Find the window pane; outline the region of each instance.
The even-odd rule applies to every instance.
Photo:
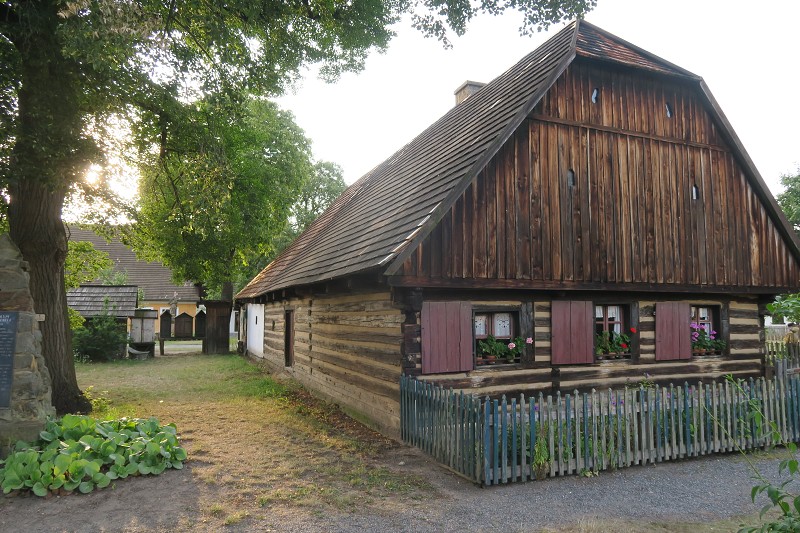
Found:
[[[621,306],[613,305],[615,306],[608,306],[608,321],[612,322],[621,321]]]
[[[478,315],[476,314],[474,318],[474,327],[475,335],[479,337],[484,337],[487,335],[488,315]]]
[[[598,319],[603,319],[604,315],[603,314],[603,307],[605,306],[597,305],[595,307],[595,318]]]
[[[710,309],[706,307],[701,307],[699,308],[698,309],[698,320],[701,321],[705,322],[706,321],[710,321]]]
[[[511,337],[511,318],[510,313],[496,313],[494,316],[494,336],[497,338],[507,338]]]

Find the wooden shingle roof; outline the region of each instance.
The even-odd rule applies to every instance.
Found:
[[[138,258],[133,250],[116,238],[109,240],[88,229],[70,225],[67,232],[68,238],[72,242],[86,241],[91,242],[97,250],[108,253],[114,264],[114,270],[127,273],[127,284],[141,288],[144,294],[143,300],[154,301],[170,301],[177,292],[177,300],[181,302],[199,302],[199,294],[197,288],[189,282],[180,285],[173,283],[171,270],[159,262],[142,260]],[[86,285],[100,285],[101,281],[93,281]]]
[[[137,286],[118,286],[84,285],[67,291],[67,306],[79,312],[82,317],[87,318],[98,316],[105,311],[110,315],[116,317],[132,317],[137,306]]]
[[[387,265],[413,238],[442,205],[455,195],[454,190],[485,163],[530,110],[531,95],[547,87],[566,66],[574,53],[574,22],[497,78],[450,111],[416,138],[355,183],[282,254],[243,289],[236,298],[252,297],[289,286],[316,282]]]
[[[408,144],[356,182],[290,246],[260,273],[237,295],[237,299],[248,299],[289,287],[314,283],[370,270],[393,274],[430,232],[479,173],[521,124],[576,56],[606,61],[678,77],[700,84],[701,93],[709,99],[709,105],[753,175],[753,185],[800,258],[800,251],[794,234],[743,148],[705,86],[701,78],[584,21],[577,21],[570,24],[505,72],[448,112]]]

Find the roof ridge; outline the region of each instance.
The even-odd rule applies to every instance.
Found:
[[[696,79],[702,79],[701,77],[679,66],[664,59],[659,56],[636,45],[585,20],[580,20],[578,25],[582,28],[584,27],[591,32],[595,32],[640,55],[656,64],[661,64],[663,70],[672,71],[671,73]],[[576,53],[581,56],[624,64],[630,64],[619,57],[615,58],[608,54],[593,53],[589,50],[579,45],[577,39],[582,35],[586,35],[579,30],[576,31]],[[636,63],[637,67],[648,69],[648,65],[641,63]],[[650,70],[658,70],[651,67]]]

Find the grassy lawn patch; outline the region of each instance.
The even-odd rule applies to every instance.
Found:
[[[316,399],[292,382],[277,382],[260,367],[237,356],[212,356],[193,355],[158,358],[146,361],[119,361],[111,363],[77,365],[80,386],[90,391],[98,418],[123,416],[158,417],[163,423],[174,422],[189,454],[187,465],[201,492],[202,511],[195,519],[212,527],[236,524],[278,513],[323,512],[328,508],[348,512],[382,508],[422,499],[434,490],[424,479],[387,468],[378,457],[397,444],[345,416],[334,406]]]

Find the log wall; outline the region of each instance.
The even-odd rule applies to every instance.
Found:
[[[468,188],[432,232],[408,258],[393,282],[403,286],[612,289],[622,284],[641,290],[688,290],[778,293],[796,289],[800,281],[800,268],[743,169],[720,134],[710,114],[700,105],[698,97],[685,85],[652,75],[597,67],[579,61],[570,66],[530,116]],[[599,88],[598,102],[591,103],[592,88]]]
[[[297,298],[264,304],[264,359],[272,369],[289,372],[306,387],[339,404],[344,408],[390,435],[396,434],[399,428],[399,377],[401,373],[400,343],[402,338],[401,327],[404,317],[400,311],[392,307],[390,292],[372,292],[337,295],[316,295],[306,298]],[[294,310],[294,367],[284,367],[285,310]]]

